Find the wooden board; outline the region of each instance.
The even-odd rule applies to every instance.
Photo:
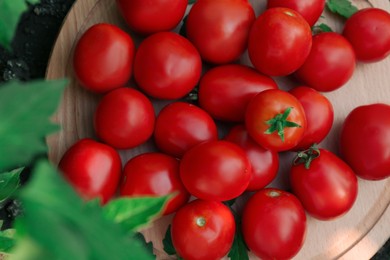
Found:
[[[75,44],[85,30],[95,23],[104,22],[116,24],[127,31],[126,27],[115,6],[115,1],[109,0],[78,0],[74,5],[66,18],[53,50],[48,67],[47,79],[70,78],[70,83],[64,94],[63,100],[54,119],[62,125],[62,131],[55,135],[48,137],[49,151],[49,157],[54,163],[58,162],[65,150],[80,138],[89,137],[95,137],[92,127],[92,116],[100,96],[92,94],[82,89],[75,80],[72,68],[72,57]],[[390,179],[372,182],[359,179],[359,194],[356,202],[351,211],[344,216],[334,221],[319,221],[308,217],[308,230],[305,244],[295,259],[369,259],[385,242],[390,236]],[[333,102],[335,110],[335,121],[331,132],[321,146],[337,153],[337,139],[343,119],[356,106],[378,102],[390,103],[390,57],[381,62],[373,64],[358,64],[353,78],[342,88],[333,92],[324,94]],[[162,251],[162,238],[172,216],[167,216],[155,222],[151,228],[144,231],[148,239],[152,240],[159,259],[170,259]],[[285,188],[288,184],[287,174],[292,153],[281,153],[282,164],[278,177],[270,186]],[[123,163],[136,154],[155,149],[150,141],[141,147],[127,151],[121,151]],[[323,19],[333,28],[340,32],[342,27],[342,20],[326,12]],[[390,2],[385,0],[370,0],[373,6],[390,11]],[[289,89],[294,84],[291,80],[283,78],[277,78],[280,88]],[[253,1],[257,15],[264,9],[265,1]],[[354,4],[361,8],[369,6],[370,1],[354,0]],[[155,102],[156,114],[165,103],[161,102]],[[245,53],[241,61],[248,64],[248,58]]]

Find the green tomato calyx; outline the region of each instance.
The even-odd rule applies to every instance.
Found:
[[[285,139],[284,134],[284,129],[288,127],[301,127],[300,125],[296,123],[291,121],[287,121],[287,119],[291,112],[293,108],[294,107],[289,107],[282,113],[278,114],[273,118],[265,122],[267,124],[271,126],[263,133],[268,134],[272,134],[276,131],[282,141],[283,143]]]
[[[309,149],[302,151],[298,152],[293,162],[294,165],[304,164],[305,168],[305,169],[309,169],[312,161],[320,156],[320,151],[316,144],[313,144]]]

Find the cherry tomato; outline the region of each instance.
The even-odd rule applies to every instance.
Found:
[[[228,253],[232,245],[236,229],[234,217],[229,208],[220,202],[210,201],[194,200],[177,211],[172,221],[171,232],[173,244],[177,252],[183,259],[194,260],[204,260],[202,259],[215,260],[220,259]]]
[[[173,1],[169,0],[156,0],[152,1],[138,0],[116,0],[116,3],[120,12],[128,25],[132,30],[138,33],[146,35],[163,31],[170,31],[176,27],[184,16],[188,2],[188,0],[177,0]]]
[[[304,62],[308,56],[312,45],[312,35],[310,26],[299,13],[291,9],[285,8],[272,8],[267,10],[259,16],[253,25],[249,36],[248,53],[251,61],[255,68],[262,73],[272,76],[283,76],[291,74],[299,68]]]
[[[318,144],[326,137],[330,130],[333,124],[334,114],[333,106],[329,100],[323,95],[311,88],[304,86],[300,86],[288,91],[297,98],[302,105],[304,109],[306,117],[307,123],[307,127],[304,133],[303,137],[299,143],[294,149],[297,150],[302,150],[307,149],[314,144]]]
[[[242,230],[245,241],[251,252],[263,259],[290,259],[298,253],[304,243],[306,232],[306,216],[303,208],[300,202],[293,194],[281,190],[268,188],[259,191],[250,198],[244,207],[242,218]]]
[[[106,24],[96,24],[91,27],[82,35],[75,48],[73,62],[75,75],[82,86],[91,91],[99,93],[103,93],[123,86],[128,82],[132,74],[133,61],[135,52],[135,47],[132,38],[119,28],[114,25]]]
[[[248,186],[252,174],[250,163],[244,151],[238,145],[225,141],[211,141],[204,142],[194,147],[185,153],[181,161],[180,170],[180,176],[184,185],[191,194],[198,198],[206,200],[225,201],[235,198],[242,194]]]
[[[71,146],[65,153],[59,163],[59,168],[63,173],[65,177],[72,185],[75,189],[84,199],[88,200],[96,198],[100,198],[103,204],[109,201],[115,194],[120,181],[122,167],[120,157],[116,150],[109,146],[95,141],[91,139],[86,138],[80,140]]]
[[[170,32],[160,32],[146,38],[140,45],[135,56],[134,67],[134,76],[137,83],[142,90],[147,94],[153,97],[161,99],[176,99],[181,98],[188,94],[195,86],[198,82],[201,76],[202,64],[199,54],[195,47],[185,38],[177,34]]]
[[[163,196],[176,192],[177,194],[168,202],[163,214],[167,215],[175,211],[185,204],[186,204],[190,197],[190,195],[185,188],[180,179],[179,174],[179,162],[177,159],[161,153],[145,153],[132,158],[126,164],[124,168],[124,177],[120,191],[120,196],[128,196],[132,197],[137,196]]]
[[[390,106],[385,104],[372,104],[370,105],[360,106],[351,111],[345,120],[341,132],[340,147],[341,153],[346,162],[351,166],[354,171],[359,177],[370,180],[380,180],[390,176]]]
[[[259,74],[253,69],[246,66],[233,64],[231,65],[225,65],[216,67],[205,73],[200,82],[199,89],[199,104],[204,109],[214,118],[225,121],[238,122],[244,122],[246,106],[253,97],[260,92],[267,89],[276,89],[278,88],[274,80],[270,77]]]
[[[232,128],[228,134],[225,138],[225,140],[232,142],[240,146],[245,152],[247,156],[250,161],[252,170],[252,176],[250,180],[249,184],[247,188],[248,191],[254,191],[263,188],[272,182],[272,180],[276,177],[279,167],[279,157],[277,152],[265,149],[259,145],[251,138],[243,125],[238,125]]]
[[[153,134],[155,119],[154,109],[151,101],[140,92],[132,88],[119,88],[105,95],[101,100],[95,112],[94,119],[94,127],[98,137],[106,143],[118,149],[127,149],[135,147],[147,141]]]
[[[168,105],[162,109],[157,118],[154,133],[154,139],[156,144],[159,149],[166,153],[180,158],[188,150],[194,146],[202,142],[207,141],[217,140],[218,138],[217,126],[213,120],[205,111],[194,105],[182,102],[176,102]]]
[[[313,36],[313,45],[310,53],[304,64],[299,69],[296,73],[296,76],[305,84],[318,91],[324,91],[322,92],[332,91],[341,87],[351,78],[355,69],[355,65],[356,61],[354,51],[351,45],[342,35],[332,32],[328,32],[326,33],[321,33]]]
[[[303,136],[306,129],[306,119],[304,109],[300,102],[291,94],[282,90],[276,89],[269,90],[266,90],[256,95],[251,101],[247,107],[245,121],[247,130],[250,136],[260,145],[267,149],[275,151],[285,151],[293,148],[299,143]]]
[[[299,199],[308,213],[314,217],[321,220],[329,220],[341,216],[350,210],[356,200],[358,189],[357,179],[354,172],[347,164],[334,154],[324,149],[315,150],[311,148],[303,152],[300,152],[291,169],[290,177],[291,187],[294,193]]]
[[[219,64],[228,63],[238,59],[245,50],[247,46],[247,41],[250,28],[255,19],[255,14],[253,9],[247,0],[199,0],[191,7],[186,24],[186,32],[187,36],[200,52],[202,59],[208,62]]]

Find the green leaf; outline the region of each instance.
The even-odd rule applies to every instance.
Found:
[[[171,234],[171,225],[169,225],[166,232],[165,236],[163,240],[163,248],[165,252],[169,255],[174,255],[176,254],[176,250],[173,245]]]
[[[46,81],[40,80],[27,83],[23,83],[18,81],[12,81],[7,83],[0,88],[0,171],[4,171],[24,165],[28,165],[32,158],[38,154],[48,151],[44,137],[60,128],[49,121],[49,118],[55,111],[59,103],[63,90],[67,84],[67,80]]]
[[[229,252],[228,257],[230,257],[231,260],[249,260],[248,251],[248,249],[244,240],[242,234],[241,230],[237,230],[235,236],[233,244]]]
[[[18,168],[20,169],[16,169],[9,172],[0,173],[0,203],[2,202],[14,194],[14,193],[19,186],[20,184],[20,175],[24,168]]]
[[[321,23],[321,24],[313,26],[312,29],[313,33],[316,34],[324,32],[333,32],[333,31],[327,24],[323,23]]]
[[[350,0],[327,0],[326,4],[329,10],[332,12],[342,16],[345,18],[348,18],[358,11],[358,8],[353,5]]]
[[[139,240],[142,244],[152,255],[157,256],[154,253],[153,249],[154,249],[152,241],[148,242],[146,242],[144,235],[141,233],[137,232],[135,236],[135,238]]]
[[[13,229],[6,229],[8,230],[0,231],[0,252],[5,253],[10,253],[14,247],[15,245],[15,238],[14,240],[15,230]]]

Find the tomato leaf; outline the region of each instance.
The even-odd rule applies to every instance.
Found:
[[[14,194],[14,193],[20,185],[20,175],[24,168],[19,168],[8,172],[0,173],[0,203],[4,201]]]
[[[324,32],[333,32],[333,31],[327,24],[323,23],[321,23],[321,24],[313,26],[312,29],[313,33],[316,34]]]
[[[0,231],[0,252],[5,253],[10,253],[14,247],[15,245],[15,240],[14,236],[15,234],[15,230],[13,229],[6,229],[8,230]]]
[[[326,4],[328,9],[332,12],[342,16],[345,18],[348,18],[358,11],[358,8],[353,5],[350,0],[327,0]]]
[[[142,244],[152,255],[157,256],[154,254],[153,247],[154,249],[152,241],[148,242],[146,242],[144,235],[141,233],[137,232],[135,236],[135,238],[139,240]]]
[[[237,230],[235,235],[233,244],[229,252],[228,257],[230,257],[231,260],[249,260],[248,251],[248,249],[242,235],[241,230]]]
[[[177,253],[176,250],[173,245],[171,234],[171,225],[169,225],[165,234],[165,236],[163,240],[163,248],[165,252],[169,255],[175,255]]]

